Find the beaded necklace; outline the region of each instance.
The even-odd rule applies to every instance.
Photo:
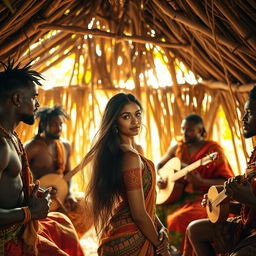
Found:
[[[23,153],[23,149],[18,138],[18,136],[16,132],[15,131],[11,133],[9,132],[0,124],[0,129],[11,141],[15,148],[18,155],[22,155]],[[15,139],[13,137],[14,135]],[[16,142],[15,140],[16,138]]]

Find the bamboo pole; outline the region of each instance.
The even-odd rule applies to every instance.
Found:
[[[235,15],[230,8],[226,5],[225,1],[217,1],[215,0],[214,3],[217,7],[222,13],[229,21],[237,32],[242,36],[243,40],[244,40],[249,43],[249,44],[254,50],[256,49],[256,45],[255,34],[250,30],[248,26],[245,25],[241,19],[238,20]]]
[[[193,21],[187,18],[184,14],[176,12],[172,9],[170,5],[163,1],[158,0],[154,0],[152,1],[156,4],[156,8],[160,8],[163,13],[168,16],[172,19],[179,22],[193,30],[198,31],[202,33],[208,37],[212,39],[214,39],[213,35],[211,30],[205,26],[195,21]],[[248,54],[253,54],[253,52],[252,51],[229,39],[219,34],[215,34],[214,36],[216,37],[217,41],[221,44],[223,44],[230,48],[232,52],[238,51],[242,51]]]
[[[104,31],[97,29],[87,29],[82,27],[74,26],[68,26],[53,24],[43,24],[38,28],[41,30],[52,30],[50,29],[64,31],[70,33],[80,34],[87,35],[91,35],[97,37],[108,39],[114,39],[118,41],[131,41],[142,44],[149,43],[163,47],[170,48],[179,48],[184,49],[188,48],[188,45],[182,44],[174,44],[169,42],[165,42],[146,36],[138,36],[136,35],[130,36],[123,34],[124,35],[120,35],[113,33]]]

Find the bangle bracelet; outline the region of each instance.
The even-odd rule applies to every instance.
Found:
[[[25,224],[31,220],[31,213],[28,207],[26,206],[27,207],[22,207],[20,208],[24,211],[24,215],[25,215],[23,220],[22,223],[23,224]]]

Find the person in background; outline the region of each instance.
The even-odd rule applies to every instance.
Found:
[[[187,234],[194,250],[195,251],[187,250],[184,252],[184,256],[189,256],[193,255],[202,256],[200,255],[207,256],[219,254],[219,253],[232,256],[252,256],[256,255],[256,148],[255,146],[252,152],[244,175],[230,178],[225,182],[224,187],[225,193],[229,199],[233,201],[230,208],[233,214],[237,214],[237,216],[228,219],[227,221],[212,223],[207,219],[198,220],[190,223],[188,227]],[[244,110],[245,112],[242,118],[243,126],[243,134],[245,138],[250,138],[256,136],[256,88],[255,85],[249,93],[249,97],[244,106]],[[202,202],[203,206],[206,206],[207,200],[206,196]]]
[[[61,137],[62,129],[65,120],[70,118],[68,116],[61,106],[56,106],[52,107],[45,107],[40,109],[37,114],[37,118],[39,118],[38,132],[36,136],[31,139],[30,141],[26,142],[24,146],[27,153],[30,167],[35,179],[41,179],[43,185],[53,186],[54,190],[52,193],[52,200],[57,200],[57,206],[55,210],[65,213],[71,220],[75,227],[80,238],[92,225],[93,221],[92,214],[88,203],[84,207],[84,196],[73,196],[71,189],[71,182],[67,180],[68,186],[68,190],[66,195],[64,195],[64,202],[60,201],[63,196],[60,197],[61,187],[66,185],[63,176],[67,175],[71,170],[70,158],[71,156],[71,146],[68,140]]]
[[[182,168],[214,152],[219,152],[216,160],[204,166],[200,166],[195,170],[187,174],[184,178],[177,181],[183,187],[182,196],[178,201],[160,205],[157,206],[157,213],[161,221],[166,224],[169,231],[169,240],[172,245],[171,247],[173,255],[180,255],[183,249],[185,232],[188,225],[192,220],[194,220],[206,217],[206,211],[201,206],[201,201],[203,196],[208,190],[211,185],[221,185],[230,177],[234,175],[232,170],[224,154],[223,150],[217,142],[210,140],[205,140],[206,131],[205,130],[202,118],[195,114],[190,114],[184,118],[181,124],[181,133],[184,138],[175,145],[170,147],[157,165],[158,172],[168,161],[174,157],[178,157],[180,159]],[[160,189],[164,189],[167,183],[160,177],[157,183]]]
[[[51,255],[58,256],[65,256],[69,255],[82,256],[83,254],[75,229],[69,219],[64,215],[60,213],[48,213],[51,200],[49,194],[51,189],[41,190],[39,181],[32,182],[32,178],[25,151],[15,129],[20,122],[32,125],[35,120],[35,115],[39,107],[37,85],[41,85],[40,81],[41,75],[35,71],[31,70],[31,66],[27,65],[21,68],[19,64],[16,67],[13,62],[9,60],[7,64],[2,63],[3,70],[0,74],[0,254],[9,256],[18,255],[28,256],[33,255],[47,256]]]

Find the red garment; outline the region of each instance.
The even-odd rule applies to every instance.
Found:
[[[23,226],[19,233],[8,237],[12,239],[6,240],[5,234],[2,230],[1,235],[2,242],[4,245],[4,255],[9,256],[46,256],[83,256],[84,254],[80,245],[78,237],[73,225],[68,217],[67,217],[61,213],[54,212],[49,214],[47,218],[38,221],[36,220],[30,220],[27,224]],[[28,198],[33,186],[32,181],[32,177],[27,158],[26,153],[20,141],[19,142],[23,153],[22,156],[22,169],[21,174],[23,185],[24,197],[25,203]],[[22,224],[16,224],[20,226]],[[19,140],[18,135],[17,138]]]
[[[77,236],[74,230],[74,227],[69,219],[64,214],[57,212],[51,212],[46,219],[40,220],[40,230],[37,237],[37,244],[38,256],[82,256],[84,255]],[[23,243],[22,238],[18,237],[17,245],[13,239],[5,244],[4,255],[9,256],[15,256],[13,255],[22,256],[28,256],[35,255],[25,252]]]
[[[234,176],[234,174],[225,156],[222,148],[217,142],[213,141],[208,141],[201,149],[191,155],[188,150],[187,144],[183,143],[179,144],[176,151],[176,156],[184,163],[190,164],[214,152],[218,152],[217,159],[210,163],[206,165],[199,167],[195,171],[199,172],[202,178],[207,179],[212,179],[221,177],[228,178]],[[209,188],[204,186],[194,186],[193,191],[196,191],[202,194],[207,192]]]
[[[208,192],[209,187],[201,186],[195,186],[191,184],[188,184],[185,189],[186,193],[184,193],[183,197],[180,202],[169,204],[172,211],[166,218],[168,230],[170,231],[170,242],[180,249],[182,251],[183,247],[185,231],[189,223],[194,220],[208,217],[207,216],[206,211],[201,205],[201,201],[204,194]],[[186,144],[183,143],[179,144],[176,152],[176,156],[180,158],[182,162],[190,164],[214,152],[218,152],[217,159],[210,163],[204,166],[201,166],[195,170],[200,173],[201,177],[205,179],[224,178],[228,178],[234,176],[233,172],[228,162],[220,145],[213,141],[207,141],[205,145],[199,150],[190,155]]]

